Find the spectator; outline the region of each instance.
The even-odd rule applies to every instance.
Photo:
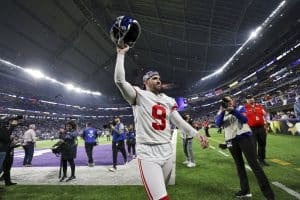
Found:
[[[296,102],[295,100],[294,107],[294,114],[299,121],[300,119],[300,95],[297,95],[295,98]]]
[[[104,130],[104,134],[106,137],[107,141],[111,141],[111,130],[109,128],[105,128]]]
[[[31,124],[30,126],[29,124],[29,129],[26,131],[25,132],[22,138],[23,143],[23,147],[25,154],[23,162],[23,166],[27,167],[31,167],[32,165],[31,163],[33,158],[34,152],[34,148],[36,141],[36,131],[35,133],[36,128],[35,124]]]
[[[134,128],[135,127],[131,124],[129,127],[126,139],[127,144],[128,156],[133,156],[131,157],[136,158],[136,151],[135,147],[136,143],[136,134]]]
[[[65,143],[65,147],[63,151],[62,150],[61,158],[63,170],[63,175],[61,179],[60,178],[60,182],[64,181],[67,177],[67,163],[68,161],[71,169],[71,176],[66,180],[67,182],[71,180],[76,178],[75,175],[75,164],[74,159],[76,158],[77,150],[77,139],[78,133],[76,129],[77,127],[74,121],[70,121],[65,124],[65,130],[67,131],[61,133],[60,137],[61,141]]]
[[[182,163],[187,165],[187,167],[194,167],[196,166],[194,158],[194,154],[192,146],[193,142],[193,137],[188,134],[183,131],[185,130],[181,130],[182,144],[184,153],[186,157],[186,161],[185,161]],[[191,125],[193,124],[193,120],[191,118],[189,114],[185,114],[183,117],[184,120]]]

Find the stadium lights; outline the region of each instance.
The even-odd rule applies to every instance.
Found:
[[[45,78],[45,75],[40,71],[35,69],[27,68],[25,69],[24,70],[24,71],[34,78],[39,79]]]
[[[249,37],[248,38],[238,50],[228,59],[226,63],[222,65],[219,69],[212,73],[206,76],[201,78],[201,81],[203,81],[213,77],[216,75],[220,74],[231,62],[236,57],[238,53],[242,51],[247,44],[258,35],[258,33],[262,31],[264,27],[266,27],[271,20],[275,17],[278,12],[279,12],[286,2],[287,1],[282,1],[276,9],[272,11],[272,12],[264,21],[264,22],[253,31],[251,33]]]
[[[254,76],[255,74],[256,76],[256,72],[253,72],[253,73],[249,75],[242,79],[242,81],[245,81],[250,78]]]
[[[250,35],[250,39],[252,39],[256,38],[259,32],[261,31],[262,27],[260,26],[257,28],[253,31],[252,31]]]
[[[89,94],[97,96],[101,96],[101,93],[97,91],[95,91],[85,90],[78,87],[78,88],[69,83],[66,84],[59,81],[46,75],[39,70],[35,69],[27,68],[25,68],[21,66],[16,65],[6,60],[4,60],[0,58],[0,63],[4,64],[5,66],[12,67],[19,70],[22,70],[31,76],[37,79],[44,79],[49,81],[55,84],[58,84],[65,87],[69,90],[77,92],[83,94]]]
[[[73,90],[75,87],[71,84],[69,83],[64,86],[69,90]]]
[[[238,81],[236,81],[232,83],[229,85],[229,88],[231,88],[237,85],[238,83]]]

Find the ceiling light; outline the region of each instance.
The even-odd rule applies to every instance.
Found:
[[[40,79],[45,77],[45,76],[41,71],[33,69],[27,68],[28,69],[24,69],[24,71],[33,77],[37,79]]]
[[[250,39],[252,39],[256,37],[261,30],[263,28],[261,26],[257,27],[254,31],[251,32]]]
[[[69,83],[70,84],[66,84],[65,87],[69,90],[73,90],[74,88],[74,86],[73,85]]]

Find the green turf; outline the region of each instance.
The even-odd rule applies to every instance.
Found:
[[[170,199],[195,200],[225,200],[234,199],[231,195],[239,189],[238,179],[233,161],[231,157],[226,157],[218,152],[219,149],[210,149],[203,150],[199,148],[198,142],[194,142],[194,148],[196,156],[197,167],[190,169],[181,164],[184,160],[184,156],[182,151],[180,138],[178,138],[176,168],[176,184],[168,187],[168,191]],[[146,199],[146,194],[142,186],[17,186],[6,188],[3,197],[4,200],[35,199],[40,200],[77,199],[75,200],[88,199],[112,199],[133,200]],[[300,193],[300,171],[295,169],[300,167],[300,137],[281,135],[268,135],[267,160],[272,166],[263,168],[271,181],[277,181]],[[264,199],[260,191],[253,173],[248,171],[248,175],[253,199]],[[278,200],[287,200],[295,198],[273,185],[272,186]],[[210,145],[217,147],[219,141],[223,141],[223,136],[218,134],[212,129],[212,140],[210,140]],[[271,162],[270,159],[279,159],[292,164],[284,166]],[[46,141],[44,145],[40,144],[40,147],[48,147],[51,143]],[[227,150],[223,151],[228,154]]]

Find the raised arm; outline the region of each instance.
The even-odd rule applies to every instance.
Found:
[[[121,92],[122,95],[127,102],[132,105],[133,104],[135,104],[136,96],[137,95],[135,90],[132,85],[125,80],[125,79],[124,58],[126,53],[129,49],[129,47],[125,47],[127,48],[121,49],[117,48],[117,56],[115,70],[114,75],[114,79],[115,83]]]
[[[172,111],[170,118],[171,122],[180,129],[189,135],[196,138],[201,142],[201,146],[204,148],[208,147],[208,140],[206,136],[203,136],[199,134],[198,133],[195,129],[182,118],[178,112],[178,111],[174,110],[176,111]]]

